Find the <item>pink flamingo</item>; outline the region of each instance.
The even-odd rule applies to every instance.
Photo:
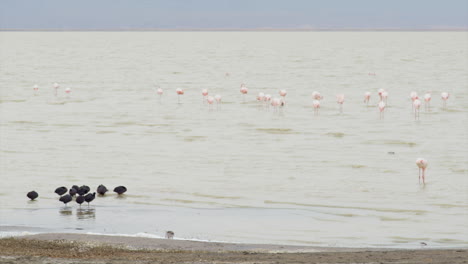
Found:
[[[274,98],[272,99],[271,100],[271,105],[274,107],[275,111],[277,110],[279,106],[283,104],[280,98]]]
[[[313,99],[318,100],[319,100],[319,101],[323,99],[323,97],[319,92],[315,91],[312,93],[312,95]]]
[[[417,92],[413,91],[410,93],[410,97],[412,101],[412,108],[414,111],[414,102],[417,98],[418,100],[419,98],[417,94]]]
[[[378,106],[380,113],[380,118],[381,120],[384,116],[384,112],[385,108],[386,105],[384,101],[380,101],[378,105]]]
[[[69,94],[70,96],[71,90],[71,89],[67,87],[66,89],[65,87],[65,92],[68,98]]]
[[[208,89],[202,89],[202,92],[203,100],[202,100],[204,103],[206,96],[208,96]]]
[[[33,87],[34,92],[34,96],[35,94],[36,96],[39,89],[39,87],[36,83]]]
[[[430,107],[431,95],[430,93],[426,93],[424,96],[425,106],[426,111],[430,111]]]
[[[320,102],[319,100],[315,100],[313,101],[314,113],[316,115],[318,115],[319,110],[320,106]]]
[[[283,89],[281,90],[279,90],[279,95],[283,97],[283,98],[287,95],[287,91]]]
[[[220,103],[221,103],[221,99],[222,99],[221,95],[217,94],[214,96],[214,100],[215,98],[217,108],[218,108]]]
[[[446,102],[449,98],[449,93],[445,92],[442,92],[441,95],[441,97],[443,101],[443,107],[445,110],[446,106]]]
[[[184,94],[184,90],[180,88],[178,88],[177,87],[176,92],[178,96],[178,102],[180,105],[180,96]]]
[[[344,95],[345,94],[338,94],[337,97],[337,102],[340,106],[340,113],[344,112],[343,111]]]
[[[60,87],[58,83],[54,83],[53,86],[55,93],[54,91],[55,96],[57,96],[58,88]]]
[[[259,92],[256,98],[257,98],[257,101],[262,102],[264,100],[265,94],[263,92]]]
[[[157,89],[157,93],[159,96],[159,102],[161,102],[161,100],[163,93],[163,89],[159,88]]]
[[[385,91],[385,90],[381,88],[381,89],[378,90],[378,94],[380,98],[380,101],[384,100],[383,99],[383,94]]]
[[[244,83],[242,83],[241,86],[240,91],[242,95],[243,93],[243,100],[245,103],[245,96],[248,92],[248,89]]]
[[[428,161],[422,158],[418,158],[416,161],[416,165],[418,166],[419,170],[419,184],[422,176],[423,182],[424,185],[425,183],[425,171],[428,165]],[[422,171],[422,175],[421,173]]]
[[[381,97],[383,102],[384,101],[386,103],[387,103],[388,93],[387,91],[383,91]]]
[[[208,96],[206,100],[208,103],[210,107],[211,110],[211,107],[215,100],[213,96]]]
[[[413,102],[413,106],[415,115],[415,119],[418,119],[419,117],[419,110],[421,103],[422,102],[418,99],[415,99]]]
[[[364,97],[364,101],[367,105],[368,107],[369,103],[371,94],[370,92],[365,92]]]

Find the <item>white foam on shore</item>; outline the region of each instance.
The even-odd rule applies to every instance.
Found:
[[[147,233],[125,234],[109,234],[90,232],[85,233],[88,235],[113,236],[122,237],[139,237],[144,238],[163,239],[167,239],[163,236]],[[174,237],[173,240],[189,241],[202,242],[226,243],[239,244],[244,244],[246,243],[238,242],[224,241],[214,240],[210,240],[194,238],[186,238]]]
[[[24,231],[8,231],[4,232],[0,232],[0,238],[17,237],[23,236],[34,235],[39,234],[40,233],[36,233]]]

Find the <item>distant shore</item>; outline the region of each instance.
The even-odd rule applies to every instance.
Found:
[[[468,28],[411,28],[407,29],[399,28],[325,28],[255,28],[248,29],[240,28],[173,28],[169,29],[159,28],[142,28],[128,29],[124,28],[118,29],[104,28],[88,29],[66,28],[59,29],[55,28],[31,29],[23,28],[25,29],[17,28],[0,28],[0,32],[65,32],[69,31],[84,32],[467,32]]]
[[[114,264],[125,263],[242,263],[385,263],[465,263],[468,258],[468,249],[426,249],[414,250],[392,249],[358,248],[337,248],[247,244],[222,243],[129,237],[71,234],[40,234],[21,237],[0,239],[0,263],[31,263],[35,264],[50,263],[110,263]]]

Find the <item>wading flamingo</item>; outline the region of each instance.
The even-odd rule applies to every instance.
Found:
[[[71,92],[71,89],[67,87],[66,89],[65,87],[65,92],[67,96],[68,98]]]
[[[368,106],[369,104],[371,93],[369,92],[365,92],[364,97],[364,101]]]
[[[313,99],[318,100],[319,100],[319,101],[323,99],[323,97],[319,92],[315,91],[312,93],[312,95]]]
[[[383,91],[381,97],[383,102],[387,103],[388,93],[387,91]]]
[[[381,88],[381,89],[378,90],[378,94],[381,102],[382,100],[383,102],[383,94],[385,91],[385,90]]]
[[[34,92],[34,96],[35,94],[36,96],[39,89],[39,87],[36,83],[33,87]]]
[[[243,94],[243,100],[245,103],[245,95],[248,93],[248,89],[244,83],[242,83],[240,89],[241,94]]]
[[[58,83],[54,83],[53,85],[54,91],[55,96],[57,96],[58,88],[60,87]]]
[[[279,95],[283,98],[283,102],[286,95],[287,95],[287,91],[283,89],[281,90],[279,90]]]
[[[425,109],[426,111],[430,111],[430,107],[431,95],[430,93],[426,93],[424,96],[425,105]]]
[[[415,119],[418,119],[419,117],[419,110],[421,103],[422,102],[418,99],[415,99],[413,102],[413,107],[415,115]]]
[[[384,101],[380,101],[378,105],[378,108],[380,112],[380,118],[381,120],[384,116],[384,112],[385,108],[386,105]]]
[[[202,89],[202,94],[203,98],[202,101],[205,102],[205,100],[208,95],[208,89]]]
[[[418,166],[419,170],[419,184],[422,176],[423,184],[425,184],[425,171],[428,165],[428,161],[422,158],[418,158],[416,161],[416,165]]]
[[[343,111],[344,95],[345,94],[338,94],[337,97],[337,102],[339,105],[340,113],[344,112]]]
[[[320,102],[319,100],[315,100],[313,101],[314,113],[316,115],[318,115],[319,110],[320,106]]]
[[[184,94],[184,90],[180,88],[178,88],[177,87],[176,92],[178,96],[178,103],[180,103],[180,96]]]
[[[446,106],[446,102],[449,98],[449,93],[445,92],[442,92],[441,95],[441,97],[443,101],[443,107],[445,110]]]
[[[212,106],[212,104],[213,104],[215,100],[213,96],[208,96],[206,100],[209,105],[210,110]]]
[[[159,102],[161,102],[161,100],[163,93],[163,89],[162,88],[158,88],[157,91],[158,96],[159,94]]]

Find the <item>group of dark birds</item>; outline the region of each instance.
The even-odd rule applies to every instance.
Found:
[[[82,203],[87,202],[88,204],[94,200],[97,192],[99,195],[104,196],[108,189],[102,184],[98,186],[96,191],[90,194],[90,187],[85,185],[81,186],[73,185],[70,190],[63,186],[56,189],[55,192],[60,196],[59,201],[64,203],[66,205],[76,196],[75,201],[81,206]],[[115,192],[119,195],[121,195],[127,191],[127,188],[124,186],[119,186],[114,188],[114,192]],[[34,200],[39,196],[36,191],[32,191],[27,193],[27,197],[32,200]]]

